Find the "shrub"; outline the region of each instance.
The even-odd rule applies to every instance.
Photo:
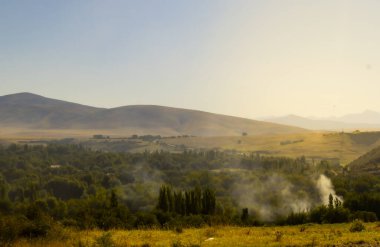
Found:
[[[192,215],[184,217],[184,225],[188,227],[192,227],[199,228],[205,225],[206,224],[203,218],[199,215]]]
[[[353,232],[360,232],[366,229],[365,228],[365,227],[362,221],[360,220],[354,220],[352,224],[351,223],[350,231]]]
[[[106,232],[101,235],[101,236],[96,239],[96,242],[97,246],[102,247],[114,247],[115,245],[114,241],[112,239],[112,234],[110,232]]]
[[[151,213],[139,212],[138,214],[137,212],[136,219],[134,225],[137,228],[151,228],[159,225],[159,223],[155,215]]]
[[[52,236],[55,238],[60,238],[62,239],[66,237],[64,233],[63,228],[59,225],[55,223],[49,218],[44,216],[39,219],[30,220],[23,216],[7,216],[0,219],[0,244],[8,243],[13,241],[20,237],[32,238],[41,237]]]
[[[183,228],[181,226],[177,226],[175,229],[175,232],[178,233],[178,234],[183,233]]]
[[[50,225],[46,222],[41,220],[38,220],[34,221],[29,221],[24,225],[22,230],[21,232],[21,236],[31,238],[41,237],[45,237],[47,235],[50,228]]]
[[[352,214],[350,218],[353,220],[358,219],[363,221],[364,222],[373,222],[377,221],[377,217],[375,213],[371,212],[363,211],[357,211]]]
[[[275,234],[275,240],[276,242],[280,242],[283,236],[283,233],[279,231],[276,231]]]
[[[14,241],[20,234],[25,223],[26,219],[21,217],[13,217],[10,216],[6,217],[0,218],[0,245]]]
[[[183,243],[179,240],[176,241],[172,243],[172,247],[183,247],[186,245],[182,244]]]

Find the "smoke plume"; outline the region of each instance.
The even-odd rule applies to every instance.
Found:
[[[237,201],[240,207],[245,207],[249,208],[251,214],[264,221],[272,221],[280,217],[286,216],[292,213],[305,212],[321,204],[327,205],[329,201],[329,194],[341,201],[343,199],[339,197],[336,194],[330,179],[324,175],[320,175],[317,177],[312,176],[306,181],[301,182],[294,180],[290,180],[283,176],[278,174],[274,174],[263,177],[257,177],[253,179],[242,179],[235,183],[232,198]]]
[[[269,221],[274,221],[277,217],[287,215],[292,212],[302,212],[308,210],[312,206],[310,197],[306,191],[300,188],[296,188],[293,184],[280,175],[275,174],[263,179],[258,179],[254,181],[241,181],[235,185],[233,197],[242,207],[248,207],[252,213],[256,215],[260,220]]]
[[[316,186],[320,194],[321,200],[324,205],[328,205],[329,203],[329,196],[331,194],[335,200],[335,198],[342,202],[343,200],[341,197],[337,196],[333,186],[331,180],[325,176],[326,175],[321,174],[316,182]]]

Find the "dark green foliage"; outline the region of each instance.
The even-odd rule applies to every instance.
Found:
[[[33,214],[33,218],[27,218],[21,215],[5,216],[0,216],[0,245],[2,246],[18,238],[22,237],[29,238],[46,237],[49,233],[54,231],[59,228],[56,222],[46,215],[42,213]],[[57,232],[54,232],[55,237],[57,237]],[[34,208],[30,210],[35,210]]]
[[[165,212],[169,212],[176,213],[182,215],[202,214],[207,215],[211,215],[215,213],[216,202],[215,195],[214,191],[207,188],[203,191],[198,187],[192,190],[186,191],[172,191],[171,187],[167,186],[161,186],[159,193],[158,200],[157,209]]]
[[[147,228],[158,227],[159,225],[159,223],[155,215],[151,213],[140,212],[136,214],[136,217],[134,225],[135,228]]]
[[[307,213],[308,212],[301,212],[297,213],[292,213],[286,218],[285,223],[287,225],[301,225],[309,222],[309,217]]]
[[[5,200],[3,199],[1,200],[0,201],[0,213],[7,214],[11,213],[12,211],[12,204],[9,200]]]
[[[101,247],[112,247],[116,246],[113,240],[112,239],[112,234],[110,232],[106,232],[101,235],[101,236],[96,239],[96,246]]]
[[[375,213],[373,212],[361,211],[357,211],[353,213],[352,213],[350,217],[351,220],[356,220],[356,219],[360,220],[364,222],[376,222],[378,219]]]
[[[23,225],[25,225],[27,221],[26,217],[21,217],[17,216],[13,217],[8,216],[6,217],[2,216],[0,219],[0,230],[1,228],[0,235],[0,245],[4,245],[7,243],[11,242],[19,237],[24,229],[23,230]]]
[[[244,208],[242,209],[241,220],[243,224],[247,224],[247,223],[249,219],[248,208]]]
[[[353,232],[360,232],[366,229],[365,228],[365,227],[362,221],[358,220],[354,220],[351,226],[350,227],[350,231]]]
[[[329,203],[327,206],[323,205],[315,208],[307,212],[292,213],[282,222],[280,221],[281,224],[291,225],[295,225],[304,224],[309,222],[322,224],[323,223],[337,223],[348,222],[351,216],[350,211],[343,207],[342,203],[336,198],[335,200],[331,194],[329,198]]]
[[[226,224],[242,225],[279,224],[303,224],[307,222],[326,223],[335,223],[358,219],[365,221],[373,221],[380,217],[380,178],[373,175],[351,174],[340,167],[325,161],[315,164],[310,164],[305,157],[295,159],[249,154],[238,155],[233,152],[207,151],[186,151],[182,153],[155,152],[133,153],[114,153],[88,150],[79,145],[54,145],[44,146],[12,145],[8,147],[0,147],[0,223],[4,230],[0,232],[0,241],[8,241],[21,236],[30,237],[47,236],[51,231],[51,226],[63,225],[81,229],[99,228],[103,230],[160,227],[173,230],[188,227],[196,227]],[[337,193],[345,198],[343,204],[331,196],[330,203],[325,206],[320,206],[320,195],[311,179],[323,172],[332,178]],[[302,196],[310,201],[311,209],[306,212],[292,212],[287,204],[289,200],[281,200],[282,189],[277,188],[278,182],[289,188],[285,196]],[[273,218],[269,220],[261,219],[256,206],[265,205],[273,211]],[[263,191],[255,195],[248,206],[236,199],[249,197],[252,190],[259,191],[259,187],[274,178],[272,184],[262,187]]]
[[[55,178],[46,184],[45,188],[46,190],[50,190],[53,195],[57,198],[64,200],[72,199],[75,198],[77,199],[81,197],[83,193],[83,187],[76,181],[71,181],[67,179],[57,178]]]

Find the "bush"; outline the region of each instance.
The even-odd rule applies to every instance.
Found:
[[[350,228],[350,232],[360,232],[366,229],[365,228],[365,227],[362,221],[358,220],[354,220]]]
[[[5,243],[9,243],[15,240],[20,237],[32,238],[41,237],[45,237],[49,234],[55,238],[64,238],[65,236],[63,230],[61,226],[53,222],[50,218],[46,217],[40,218],[42,219],[30,220],[23,216],[8,216],[0,218],[0,243],[1,247]]]
[[[50,228],[50,225],[46,222],[41,220],[38,220],[34,221],[29,221],[24,225],[22,230],[21,232],[21,236],[31,238],[41,237],[45,237],[47,235]]]
[[[8,243],[14,241],[20,234],[22,230],[23,226],[27,220],[23,217],[16,217],[6,216],[8,217],[4,217],[0,218],[0,245],[5,245],[5,243]]]
[[[205,225],[207,225],[206,224],[203,218],[199,215],[192,215],[184,217],[184,225],[188,227],[192,227],[199,228]]]
[[[276,242],[280,242],[283,236],[283,233],[279,231],[276,231],[275,234],[275,240]]]
[[[364,222],[373,222],[377,221],[377,217],[375,213],[371,212],[363,211],[356,211],[358,212],[354,212],[350,217],[351,220],[356,220],[354,219],[362,220]]]
[[[115,245],[114,241],[112,239],[112,234],[110,232],[106,232],[101,235],[101,236],[96,239],[96,245],[100,247],[114,247]]]
[[[178,225],[175,229],[175,232],[179,234],[182,233],[183,233],[183,228],[179,226]]]
[[[183,247],[186,245],[182,244],[183,243],[179,240],[176,241],[172,243],[172,247]]]
[[[159,223],[155,215],[151,213],[150,213],[141,212],[137,213],[135,222],[134,226],[137,228],[151,228],[159,225]]]

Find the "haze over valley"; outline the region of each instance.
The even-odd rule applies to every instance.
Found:
[[[360,113],[349,114],[339,117],[318,118],[314,117],[305,117],[294,115],[289,115],[278,117],[265,118],[262,120],[266,121],[280,124],[284,124],[312,130],[322,130],[343,131],[366,130],[380,130],[380,113],[373,111],[367,110]]]
[[[0,246],[35,247],[155,247],[338,246],[380,246],[380,14],[380,1],[364,0],[295,1],[291,0],[112,0],[67,0],[61,1],[35,0],[31,1],[0,1]]]

